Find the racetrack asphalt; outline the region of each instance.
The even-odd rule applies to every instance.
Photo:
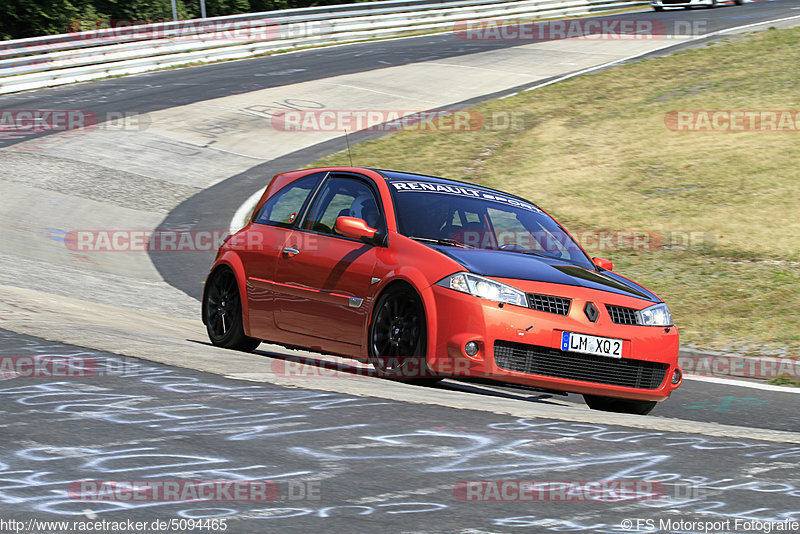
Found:
[[[6,374],[22,358],[68,358],[76,375],[48,376],[44,373],[0,379],[0,411],[3,415],[3,439],[0,445],[2,519],[22,522],[68,520],[69,528],[40,527],[33,530],[81,531],[71,522],[144,521],[149,526],[155,520],[224,519],[228,532],[492,532],[624,532],[627,520],[671,525],[670,521],[779,520],[797,519],[799,477],[795,468],[800,444],[682,432],[678,419],[672,431],[499,415],[476,410],[441,407],[243,381],[0,331],[0,361]],[[236,481],[242,488],[260,481],[274,487],[273,500],[238,501],[224,491],[214,495],[215,501],[183,501],[144,492],[135,498],[124,490],[126,483],[144,487],[187,481]],[[677,402],[685,404],[695,395],[708,401],[703,409],[711,420],[721,417],[719,391],[687,385],[692,392]],[[764,406],[727,405],[743,424],[771,424],[758,414]],[[569,493],[540,493],[518,500],[519,481],[538,486],[570,487]],[[760,394],[760,400],[786,404],[785,394]],[[459,491],[469,480],[485,484],[482,491]],[[490,485],[506,489],[497,501],[479,500],[491,498]],[[518,402],[560,402],[535,395]],[[622,496],[619,489],[635,481],[642,485]],[[698,529],[644,529],[638,531],[694,532]],[[585,490],[603,480],[605,490]],[[24,374],[34,368],[19,366]]]
[[[438,532],[576,531],[621,533],[623,519],[798,519],[796,458],[800,451],[795,393],[687,380],[675,396],[655,409],[651,418],[613,418],[587,410],[578,396],[552,397],[533,392],[447,380],[435,388],[414,388],[363,377],[361,387],[331,385],[336,379],[275,381],[264,374],[248,376],[246,369],[287,357],[263,346],[256,355],[235,355],[187,342],[201,337],[181,329],[188,318],[200,330],[196,299],[213,253],[94,256],[67,253],[52,228],[34,228],[51,233],[17,242],[8,235],[32,236],[34,223],[16,218],[22,210],[48,214],[47,227],[80,228],[104,219],[134,228],[188,229],[227,228],[235,208],[277,172],[300,167],[343,146],[339,136],[225,174],[222,164],[209,187],[174,173],[162,155],[133,171],[100,176],[129,195],[148,199],[141,211],[112,205],[103,195],[117,194],[112,186],[99,193],[80,181],[80,168],[64,172],[67,153],[78,160],[81,140],[24,154],[14,150],[38,138],[0,140],[15,169],[41,164],[56,155],[45,181],[39,165],[16,182],[7,175],[2,221],[3,284],[31,287],[0,298],[0,320],[16,330],[71,341],[72,345],[6,332],[0,333],[2,356],[75,354],[106,362],[113,372],[80,379],[7,378],[0,383],[3,437],[0,443],[2,519],[60,518],[73,513],[76,520],[123,518],[227,517],[232,531],[325,531]],[[476,53],[514,51],[519,43],[460,41],[447,34],[328,48],[101,81],[0,97],[1,109],[92,109],[101,120],[110,113],[168,114],[175,108],[341,76],[418,63],[429,58],[467,59]],[[106,504],[111,511],[64,495],[70,481],[88,478],[105,480],[226,479],[238,477],[268,479],[320,488],[320,498],[272,503],[186,503]],[[459,502],[452,487],[462,480],[629,480],[647,474],[663,482],[666,499],[618,503],[577,501],[538,503]],[[797,1],[779,0],[711,10],[671,11],[657,15],[673,27],[680,22],[703,21],[705,32],[796,14]],[[101,152],[87,143],[85,159],[101,156],[128,169],[138,162],[122,159],[109,139]],[[458,107],[549,80],[544,77],[524,85],[452,102]],[[416,397],[448,400],[440,406],[410,400]],[[24,189],[44,200],[29,204],[31,196],[9,194]],[[653,19],[652,11],[616,17]],[[376,134],[356,134],[351,143]],[[185,172],[203,173],[202,164]],[[77,195],[91,202],[71,203]],[[114,310],[96,304],[113,302]]]

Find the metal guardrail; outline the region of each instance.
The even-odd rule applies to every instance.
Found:
[[[171,36],[197,34],[213,31],[221,25],[233,28],[247,27],[248,23],[263,21],[267,24],[283,24],[301,21],[311,21],[335,18],[367,16],[377,11],[384,13],[407,12],[411,8],[418,10],[454,7],[485,5],[508,2],[509,0],[382,0],[384,1],[270,11],[209,18],[162,22],[122,28],[109,28],[87,31],[22,39],[0,42],[0,58],[17,55],[61,50],[129,41],[146,40],[154,35]]]
[[[134,74],[185,64],[244,58],[281,50],[382,38],[415,32],[440,31],[470,20],[506,20],[563,17],[647,4],[646,0],[389,0],[384,1],[255,13],[195,20],[168,22],[31,38],[0,43],[0,94],[92,80],[114,75]]]

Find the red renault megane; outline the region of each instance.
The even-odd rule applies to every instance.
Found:
[[[645,414],[680,385],[683,376],[677,362],[679,340],[666,304],[647,289],[613,272],[611,261],[589,257],[564,228],[537,205],[510,194],[454,180],[386,170],[346,167],[309,169],[276,175],[261,198],[248,224],[222,243],[205,285],[202,314],[212,344],[251,352],[263,341],[371,362],[379,376],[416,382],[457,376],[500,381],[549,391],[581,393],[591,408]]]

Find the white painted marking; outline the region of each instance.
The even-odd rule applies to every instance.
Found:
[[[237,210],[230,223],[229,232],[232,234],[244,227],[244,224],[242,224],[247,216],[248,212],[253,210],[266,189],[266,186],[253,193]]]
[[[408,96],[390,93],[367,88],[357,86],[348,84],[343,84],[327,82],[323,80],[319,82],[322,83],[321,84],[348,88],[375,93],[394,98],[402,99],[419,101],[428,103],[433,104],[437,104],[437,101],[425,100],[415,98]]]
[[[498,69],[457,64],[444,63],[440,62],[431,62],[431,64],[439,66],[450,67],[454,67],[460,69],[469,69],[490,72],[494,72],[513,75],[523,77],[529,77],[529,75],[521,73],[508,70]],[[576,63],[571,65],[577,65]]]
[[[301,69],[291,68],[292,69],[287,69],[276,71],[266,73],[266,75],[270,75],[277,76],[294,74],[300,72],[304,72],[308,69],[299,68]],[[262,76],[265,74],[257,74],[254,76]]]
[[[796,394],[800,394],[800,388],[788,386],[781,386],[758,382],[751,382],[743,380],[714,377],[709,377],[690,375],[684,375],[684,380],[690,380],[742,387],[762,390]]]
[[[186,141],[189,143],[204,149],[208,149],[229,154],[242,157],[256,160],[261,161],[268,161],[272,158],[264,158],[256,156],[241,153],[234,151],[221,148],[209,145],[199,145]]]

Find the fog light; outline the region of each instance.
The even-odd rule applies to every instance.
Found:
[[[471,342],[466,343],[465,348],[465,350],[464,348],[466,354],[471,357],[476,355],[479,350],[479,344],[473,341],[469,341]]]
[[[677,384],[681,381],[682,377],[682,373],[680,369],[676,368],[673,373],[671,381],[672,381],[672,384]]]

